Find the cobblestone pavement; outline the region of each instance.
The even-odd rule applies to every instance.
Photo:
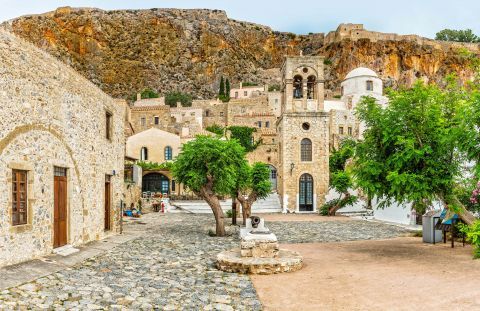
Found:
[[[150,310],[154,309],[167,310],[261,310],[261,305],[254,288],[248,276],[222,272],[214,268],[214,257],[222,250],[237,247],[239,242],[236,236],[221,238],[209,237],[206,233],[214,224],[213,216],[174,214],[161,217],[157,214],[150,214],[143,218],[144,225],[139,224],[126,226],[127,230],[136,230],[142,232],[142,237],[125,243],[101,255],[87,260],[80,264],[15,288],[0,292],[0,310],[36,309],[59,310],[71,309],[78,310]],[[401,229],[388,225],[358,221],[346,222],[271,222],[266,225],[279,236],[280,242],[289,243],[381,238],[397,236],[403,233]]]

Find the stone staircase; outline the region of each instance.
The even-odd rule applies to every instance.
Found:
[[[170,204],[169,212],[178,212],[198,214],[205,214],[212,213],[210,206],[204,201],[195,200],[197,201],[171,201]],[[279,197],[277,193],[271,193],[266,199],[262,200],[258,200],[253,204],[252,209],[252,214],[273,213],[278,213],[282,212],[280,201]],[[232,202],[231,199],[220,201],[222,208],[225,212],[231,209]]]

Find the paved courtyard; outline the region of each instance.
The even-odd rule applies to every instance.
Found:
[[[165,216],[158,214],[149,214],[133,224],[125,225],[126,232],[138,232],[140,236],[102,254],[69,268],[16,287],[0,291],[0,309],[39,309],[62,310],[66,309],[115,310],[129,309],[134,310],[262,310],[262,305],[249,276],[220,272],[214,268],[214,258],[220,251],[238,246],[239,241],[237,235],[224,238],[208,237],[207,232],[214,224],[213,216],[205,215],[169,214]],[[276,221],[266,223],[278,236],[281,243],[297,243],[347,241],[361,239],[381,239],[403,235],[406,231],[397,227],[379,223],[352,220],[322,221],[320,216],[313,221]]]

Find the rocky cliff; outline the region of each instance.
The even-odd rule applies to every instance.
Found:
[[[375,40],[344,37],[326,42],[324,34],[298,35],[274,31],[266,26],[229,19],[224,11],[164,9],[104,11],[97,9],[76,9],[65,7],[45,14],[20,17],[5,23],[6,27],[19,36],[47,51],[73,67],[112,96],[126,98],[147,87],[155,89],[163,93],[173,90],[178,90],[191,93],[198,98],[209,98],[215,95],[220,75],[229,77],[233,83],[244,81],[263,83],[279,83],[279,71],[284,55],[298,55],[302,50],[305,55],[325,55],[327,87],[334,93],[339,91],[339,83],[349,70],[359,66],[369,67],[376,71],[388,86],[407,85],[419,78],[440,82],[446,73],[455,72],[466,80],[471,75],[464,60],[459,56],[457,47],[441,48],[407,40]]]

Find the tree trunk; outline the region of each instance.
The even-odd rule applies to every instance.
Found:
[[[329,211],[328,215],[331,216],[335,216],[336,212],[341,208],[342,208],[342,201],[347,199],[350,197],[350,193],[346,192],[347,193],[343,193],[343,195],[345,195],[343,199],[341,199],[342,195],[342,194],[340,196],[337,204],[333,206],[329,209]]]
[[[216,235],[217,237],[221,237],[225,236],[224,214],[220,204],[220,202],[218,198],[213,192],[208,189],[204,188],[202,188],[200,192],[200,194],[207,203],[208,203],[212,210],[216,221]]]
[[[477,220],[475,216],[469,211],[466,209],[464,205],[460,202],[456,196],[452,196],[447,198],[442,198],[442,201],[444,205],[448,210],[446,217],[453,217],[453,213],[457,213],[461,220],[466,224],[470,226],[471,225]]]
[[[243,217],[242,222],[243,226],[246,226],[247,212],[245,208],[244,204],[241,200],[240,202],[242,207],[242,219]]]
[[[232,225],[236,225],[237,215],[237,203],[236,198],[232,198]]]

